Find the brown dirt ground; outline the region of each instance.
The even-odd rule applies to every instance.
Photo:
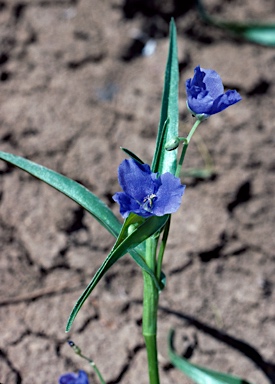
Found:
[[[192,125],[192,117],[186,112],[184,81],[191,76],[196,65],[217,70],[228,88],[237,89],[243,96],[242,102],[203,123],[189,150],[186,162],[187,167],[203,166],[198,138],[207,146],[215,165],[215,176],[208,180],[185,179],[187,189],[180,210],[174,215],[170,239],[164,265],[168,284],[160,299],[159,324],[160,364],[163,384],[191,382],[170,365],[167,358],[166,339],[170,327],[177,328],[177,353],[188,352],[191,361],[241,376],[255,384],[275,383],[275,270],[274,201],[275,179],[274,131],[275,109],[275,50],[241,41],[200,21],[193,2],[109,0],[1,0],[0,5],[0,34],[1,38],[0,67],[0,148],[36,161],[81,182],[119,213],[109,197],[118,190],[116,168],[124,156],[118,147],[125,146],[150,163],[152,157],[158,121],[163,77],[168,45],[168,21],[173,14],[176,18],[181,79],[180,97],[181,133],[185,134]],[[72,306],[112,246],[113,240],[91,217],[74,203],[49,187],[1,161],[0,235],[1,239],[0,278],[0,382],[4,384],[54,384],[63,372],[84,369],[88,370],[92,383],[94,378],[89,366],[71,351],[66,343],[65,324]],[[83,307],[69,337],[82,347],[84,352],[95,359],[108,383],[147,383],[145,349],[141,334],[141,317],[142,279],[140,271],[129,256],[125,256],[106,276]],[[226,18],[275,19],[275,1],[240,0],[229,1],[208,0],[208,10]],[[150,56],[141,55],[142,39],[154,38],[157,44],[155,52]]]

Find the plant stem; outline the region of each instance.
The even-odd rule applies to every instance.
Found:
[[[161,275],[163,258],[165,250],[168,237],[169,233],[170,226],[171,220],[171,214],[164,228],[162,239],[159,250],[157,262],[156,275],[158,280],[162,279],[161,278]]]
[[[143,298],[143,320],[142,324],[143,330],[143,335],[145,342],[147,353],[149,377],[149,384],[160,384],[158,364],[157,341],[157,314],[159,293],[151,276],[147,273],[143,272],[144,289]],[[156,260],[157,244],[158,242],[156,238],[151,237],[146,240],[146,251],[145,260],[148,266],[156,275],[158,279],[160,278],[162,261],[169,231],[170,221],[170,217],[164,229],[164,232],[160,248],[158,260]],[[186,152],[187,148],[194,133],[201,121],[197,120],[193,126],[187,137],[184,141],[183,148],[177,168],[175,176],[179,176]]]
[[[185,156],[187,149],[191,139],[197,128],[201,122],[202,121],[198,119],[194,124],[189,133],[183,145],[182,151],[178,165],[176,171],[175,176],[178,177],[179,177],[182,166]]]
[[[89,362],[90,366],[92,367],[96,374],[100,382],[100,384],[106,384],[105,380],[104,380],[102,375],[101,374],[101,373],[93,360],[86,356],[82,354],[81,350],[74,342],[70,340],[68,343],[75,353],[81,357],[82,358]]]
[[[143,335],[145,342],[147,352],[149,379],[150,384],[160,384],[159,377],[158,363],[157,348],[157,317],[158,299],[159,293],[156,287],[154,282],[149,274],[143,271],[144,290],[143,299],[143,321],[142,325],[143,329]],[[156,256],[157,240],[151,237],[146,242],[146,261],[148,266],[155,272]]]

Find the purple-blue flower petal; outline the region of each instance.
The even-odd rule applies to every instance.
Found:
[[[211,114],[214,114],[219,112],[225,109],[229,106],[234,104],[240,101],[241,99],[241,97],[237,91],[233,90],[229,90],[224,94],[219,96],[214,102],[212,107]]]
[[[146,164],[141,164],[132,159],[125,159],[120,165],[118,169],[118,178],[120,185],[125,193],[133,197],[137,201],[141,202],[145,195],[149,195],[154,192],[154,183],[150,176],[151,172],[150,170],[150,166]]]
[[[59,380],[59,384],[89,384],[88,376],[87,375],[85,371],[79,370],[78,374],[72,373],[67,373],[60,376]]]
[[[196,97],[190,96],[188,98],[188,106],[191,111],[195,114],[205,114],[210,115],[211,113],[212,108],[214,100],[213,99],[209,94],[204,96],[200,94]]]
[[[154,214],[157,216],[162,216],[167,213],[173,213],[177,211],[181,203],[181,199],[185,189],[185,185],[181,185],[180,179],[169,173],[165,173],[160,176],[161,181],[161,185],[158,190],[157,194],[157,198],[154,204]]]
[[[224,92],[224,87],[222,83],[222,81],[220,77],[216,71],[208,69],[201,69],[205,74],[203,81],[205,84],[205,88],[209,93],[210,96],[214,99],[216,98]]]
[[[131,212],[143,217],[155,216],[161,216],[175,212],[179,207],[184,190],[184,186],[181,185],[180,179],[169,173],[164,174],[160,176],[156,173],[151,172],[149,165],[137,163],[134,159],[124,160],[120,165],[118,171],[119,182],[124,192],[118,192],[113,196],[113,200],[117,202],[120,206],[120,213],[126,219]]]
[[[142,210],[140,204],[130,196],[127,194],[123,192],[118,192],[114,195],[113,196],[113,200],[119,204],[120,206],[120,214],[121,214],[123,218],[127,218],[130,213],[134,213],[138,215],[144,211],[144,214],[146,214],[146,211]],[[146,217],[151,215],[152,214],[147,213]],[[145,215],[140,215],[143,216]]]
[[[228,91],[224,94],[224,89],[221,78],[216,71],[208,69],[204,69],[197,66],[194,70],[194,78],[186,80],[187,101],[187,105],[191,112],[199,118],[203,119],[220,112],[229,106],[234,104],[241,100],[241,97],[237,91]]]

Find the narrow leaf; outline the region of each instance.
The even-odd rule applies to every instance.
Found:
[[[91,213],[94,218],[113,235],[117,238],[121,233],[122,224],[117,219],[109,208],[96,196],[86,188],[80,184],[58,173],[40,165],[18,156],[3,152],[0,151],[0,159],[4,160],[12,164],[25,171],[59,191],[70,198],[81,206],[90,213]],[[130,254],[134,261],[144,270],[152,276],[158,289],[160,289],[158,282],[150,268],[146,264],[142,256],[145,252],[143,244],[139,244],[135,249],[131,249]]]
[[[251,42],[267,46],[275,46],[275,23],[271,23],[249,22],[242,22],[226,21],[210,16],[206,10],[201,0],[197,0],[197,4],[200,15],[204,21],[221,29],[225,29],[239,37],[243,38]]]
[[[114,246],[110,253],[95,274],[91,281],[77,301],[70,315],[67,323],[66,332],[69,331],[77,314],[84,303],[93,290],[104,275],[111,267],[117,261],[131,249],[136,247],[139,244],[143,242],[164,226],[169,216],[167,215],[160,217],[154,216],[150,217],[142,223],[132,232],[124,239],[124,235],[118,237],[118,242]],[[125,231],[125,227],[122,230],[123,234]],[[152,270],[150,274],[152,277]]]
[[[172,329],[169,334],[168,347],[168,353],[170,360],[174,366],[180,370],[187,376],[192,379],[195,383],[200,384],[251,384],[247,381],[242,379],[235,376],[223,373],[199,366],[191,363],[186,359],[176,354],[174,350],[173,345],[174,332]]]
[[[169,122],[169,118],[167,118],[167,119],[164,123],[163,127],[160,131],[159,129],[160,136],[157,139],[157,143],[154,155],[154,157],[153,162],[156,158],[156,163],[153,168],[153,164],[151,168],[157,170],[160,169],[161,159],[163,150],[164,151],[166,151],[165,146],[168,141],[167,140],[167,133]]]
[[[224,22],[220,23],[220,27],[226,29],[243,38],[252,42],[263,45],[270,46],[275,46],[275,24],[270,24],[248,23],[228,23]]]
[[[139,157],[129,150],[123,147],[121,147],[121,150],[124,152],[130,157],[137,161],[138,163],[143,164],[145,163],[139,158]]]
[[[0,151],[0,159],[4,160],[14,165],[41,180],[62,193],[76,202],[86,210],[104,227],[115,237],[117,237],[122,226],[116,217],[106,204],[86,188],[73,180],[47,168],[28,160],[18,156]]]
[[[173,19],[170,24],[170,37],[169,50],[166,68],[160,118],[155,152],[151,168],[153,172],[163,173],[168,172],[175,174],[177,163],[177,150],[171,151],[170,152],[165,150],[165,144],[173,138],[178,136],[178,87],[179,77],[177,51],[177,40],[176,27]]]
[[[216,174],[215,173],[214,169],[206,168],[200,168],[202,169],[196,168],[190,168],[182,171],[181,174],[184,178],[187,177],[191,177],[201,179],[208,179],[212,177]]]
[[[133,213],[130,213],[128,217],[125,220],[122,227],[118,237],[117,238],[115,245],[114,243],[113,249],[117,247],[133,232],[142,224],[146,221],[146,219],[140,216]]]

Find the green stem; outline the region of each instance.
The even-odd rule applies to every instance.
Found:
[[[100,382],[100,384],[106,384],[105,380],[104,380],[102,375],[101,374],[101,373],[93,360],[86,356],[82,354],[81,349],[72,341],[70,341],[68,342],[70,346],[74,351],[74,352],[82,358],[89,362],[90,366],[92,367],[96,374]]]
[[[151,276],[147,273],[143,272],[144,289],[143,298],[143,320],[142,324],[143,330],[143,335],[145,342],[147,352],[149,379],[150,384],[160,384],[158,365],[157,340],[157,314],[159,293]],[[165,227],[158,256],[158,260],[156,260],[156,256],[158,239],[151,236],[146,242],[146,251],[145,260],[148,266],[156,275],[160,280],[162,262],[168,236],[170,223],[170,217]],[[201,121],[197,120],[193,126],[187,138],[181,141],[184,142],[179,164],[178,164],[175,176],[179,176],[186,152],[187,148],[194,133]]]
[[[98,377],[101,384],[106,384],[106,383],[103,378],[99,370],[93,361],[91,361],[89,362],[92,367],[93,368],[95,372]]]
[[[158,280],[160,280],[161,276],[162,264],[167,241],[169,233],[170,226],[171,220],[171,214],[166,224],[165,225],[159,251],[158,255],[157,264],[157,268],[156,275]]]
[[[184,142],[181,155],[180,158],[176,171],[175,176],[178,177],[179,177],[180,173],[183,163],[187,149],[191,139],[197,128],[201,122],[201,120],[196,120],[196,121],[190,131],[185,141]]]
[[[147,352],[149,379],[150,384],[160,384],[159,377],[157,349],[157,317],[158,299],[159,293],[151,276],[147,273],[143,272],[144,287],[143,302],[143,321],[142,325],[143,331],[143,335],[145,342]],[[146,254],[145,258],[148,266],[154,271],[156,266],[156,257],[157,239],[150,237],[146,242]]]

